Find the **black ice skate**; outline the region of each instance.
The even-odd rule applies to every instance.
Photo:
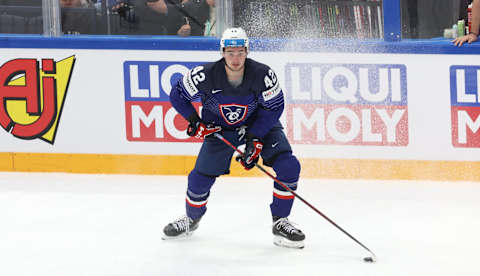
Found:
[[[304,242],[305,236],[302,231],[294,227],[290,221],[286,218],[282,218],[274,217],[273,219],[274,221],[272,229],[272,233],[274,234],[274,244],[278,246],[286,247],[291,248],[297,248],[301,249],[304,248]]]
[[[165,240],[168,239],[173,239],[190,236],[198,227],[198,226],[200,219],[193,220],[189,217],[188,216],[184,216],[180,218],[165,226],[163,230],[164,234],[163,238],[161,238]]]

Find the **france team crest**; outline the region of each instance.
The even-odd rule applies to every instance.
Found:
[[[228,104],[224,105],[219,105],[221,114],[224,119],[229,125],[233,125],[243,120],[246,116],[248,110],[248,106],[246,105],[231,104]]]

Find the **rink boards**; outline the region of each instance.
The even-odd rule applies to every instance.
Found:
[[[480,180],[480,56],[473,54],[398,52],[373,52],[298,51],[293,48],[267,50],[260,47],[249,56],[272,67],[278,77],[286,99],[286,108],[281,120],[297,157],[301,160],[303,177],[398,179]],[[220,58],[219,52],[209,48],[170,50],[161,47],[148,49],[83,49],[74,45],[69,48],[50,47],[38,48],[0,48],[0,125],[0,171],[57,171],[93,173],[186,174],[192,167],[201,143],[185,135],[186,123],[171,106],[168,97],[172,85],[190,68]],[[257,172],[245,172],[236,164],[232,165],[232,175],[261,175]]]

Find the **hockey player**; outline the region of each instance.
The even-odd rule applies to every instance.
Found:
[[[229,28],[222,34],[220,50],[223,58],[215,62],[205,64],[194,68],[181,79],[173,88],[170,94],[170,99],[173,106],[188,122],[187,134],[204,140],[193,169],[188,176],[188,186],[186,194],[186,216],[169,223],[164,229],[165,239],[174,238],[189,235],[198,228],[200,220],[205,213],[210,190],[218,176],[229,173],[229,169],[234,150],[212,134],[221,131],[223,136],[237,147],[246,143],[244,155],[235,158],[248,170],[254,167],[260,156],[266,166],[272,167],[276,174],[277,178],[293,190],[296,190],[300,171],[300,163],[294,155],[279,120],[284,108],[284,96],[274,71],[266,65],[247,58],[249,50],[249,40],[243,28]],[[296,248],[303,248],[305,235],[288,220],[294,199],[293,194],[274,182],[273,193],[273,200],[270,206],[273,222],[272,230],[275,245]],[[203,107],[200,118],[190,101],[200,98]]]

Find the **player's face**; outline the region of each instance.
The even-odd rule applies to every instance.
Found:
[[[245,47],[226,47],[223,53],[223,56],[228,67],[233,71],[238,71],[243,69],[245,62],[247,54]]]

